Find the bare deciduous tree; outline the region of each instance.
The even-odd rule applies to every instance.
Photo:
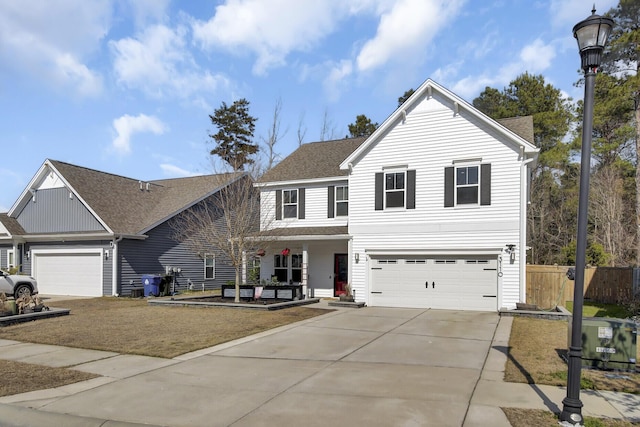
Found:
[[[625,193],[623,180],[614,168],[608,167],[599,170],[593,177],[591,188],[591,218],[595,228],[593,234],[596,241],[601,244],[610,256],[610,266],[627,265],[632,260],[628,250],[634,246],[634,231],[633,226],[628,219],[633,213],[633,207],[629,201],[625,201]]]
[[[266,147],[268,156],[267,161],[267,170],[270,170],[275,164],[279,155],[275,150],[275,146],[280,139],[286,135],[287,131],[286,129],[282,134],[280,128],[281,122],[282,98],[277,98],[273,111],[272,122],[269,130],[268,131],[267,137],[262,137],[263,142]]]
[[[323,117],[320,132],[320,141],[332,140],[336,139],[337,132],[334,124],[331,120],[329,116],[328,109],[324,109]]]
[[[304,110],[300,115],[299,119],[297,132],[298,146],[300,146],[303,144],[305,136],[306,136],[307,129],[305,125],[304,124],[304,119],[305,115]]]
[[[254,242],[252,238],[259,231],[260,217],[260,201],[259,192],[253,185],[253,181],[248,173],[237,173],[233,174],[220,174],[220,183],[218,192],[181,213],[172,221],[173,239],[182,243],[194,253],[203,256],[207,253],[214,253],[223,257],[222,262],[231,265],[235,270],[235,282],[236,286],[235,301],[239,302],[243,257],[246,252],[253,250]]]

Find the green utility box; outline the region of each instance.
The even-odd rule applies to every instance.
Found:
[[[582,366],[600,369],[616,369],[632,371],[636,370],[637,344],[637,332],[638,326],[635,322],[623,319],[593,317],[595,318],[583,318],[582,323]],[[569,344],[571,337],[571,323],[569,329]]]

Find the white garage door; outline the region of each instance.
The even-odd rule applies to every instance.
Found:
[[[497,311],[497,258],[483,257],[449,257],[377,256],[370,259],[370,274],[371,286],[370,305],[377,306],[490,311]]]
[[[102,251],[93,250],[82,252],[41,252],[33,251],[33,271],[41,294],[61,295],[84,296],[102,296]]]

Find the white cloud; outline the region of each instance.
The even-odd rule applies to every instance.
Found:
[[[344,79],[351,75],[353,71],[353,63],[349,60],[344,60],[332,65],[331,69],[324,82],[324,87],[330,100],[335,100],[340,97],[341,90],[340,90],[343,85]]]
[[[6,67],[30,74],[47,85],[63,90],[69,88],[84,96],[98,95],[102,90],[102,77],[83,61],[99,48],[101,42],[109,30],[112,10],[110,0],[99,0],[88,2],[84,0],[62,0],[54,2],[46,2],[35,0],[25,0],[20,2],[6,1],[0,3],[0,58]]]
[[[116,138],[112,141],[112,148],[120,154],[128,154],[131,150],[130,142],[133,135],[137,133],[152,133],[158,135],[165,133],[168,129],[166,125],[156,117],[143,114],[137,116],[123,115],[113,121],[113,127],[117,134]]]
[[[574,25],[590,16],[594,2],[586,2],[583,0],[551,0],[549,7],[549,12],[551,17],[552,25],[557,28],[561,27],[566,28],[569,34]],[[596,3],[597,9],[596,13],[602,15],[607,12],[612,8],[617,6],[619,0],[598,0]]]
[[[506,63],[496,71],[488,72],[478,76],[468,76],[454,83],[451,88],[453,92],[465,98],[475,96],[487,86],[496,87],[502,87],[506,86],[516,77],[524,72],[539,73],[549,68],[556,55],[554,44],[546,44],[540,39],[536,39],[531,43],[523,47],[520,51],[518,55],[519,60]]]
[[[211,50],[221,48],[236,53],[250,52],[257,56],[253,71],[257,74],[264,74],[270,68],[284,65],[288,54],[294,51],[307,51],[336,29],[340,21],[351,14],[357,13],[377,7],[384,0],[362,0],[349,4],[343,0],[305,1],[295,0],[227,0],[225,3],[216,7],[215,15],[207,21],[194,21],[193,26],[194,38],[203,48]]]
[[[164,164],[160,164],[160,167],[163,172],[165,176],[174,177],[185,177],[194,176],[195,173],[186,170],[174,165],[166,163],[162,163]]]
[[[441,29],[448,24],[451,19],[455,17],[463,4],[463,0],[397,0],[389,11],[382,14],[375,38],[365,43],[357,58],[357,65],[360,72],[374,69],[384,65],[392,59],[401,60],[418,55],[424,57],[427,46]]]
[[[197,98],[193,101],[197,104],[206,104],[201,97],[202,92],[213,93],[221,87],[229,86],[229,80],[221,74],[213,74],[199,68],[187,47],[187,28],[180,26],[174,29],[161,25],[154,25],[147,28],[135,38],[127,38],[110,42],[111,49],[114,56],[114,69],[119,83],[129,88],[140,89],[148,95],[157,98],[168,96],[186,99]]]
[[[520,57],[523,67],[530,72],[537,73],[550,67],[552,60],[556,57],[555,47],[551,44],[546,44],[540,39],[536,39],[534,42],[524,47],[520,53]]]

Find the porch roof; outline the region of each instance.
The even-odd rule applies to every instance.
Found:
[[[347,239],[350,237],[348,233],[348,226],[325,226],[323,227],[292,227],[276,228],[262,231],[255,237],[260,240],[269,240],[270,237],[274,240],[342,240]]]

